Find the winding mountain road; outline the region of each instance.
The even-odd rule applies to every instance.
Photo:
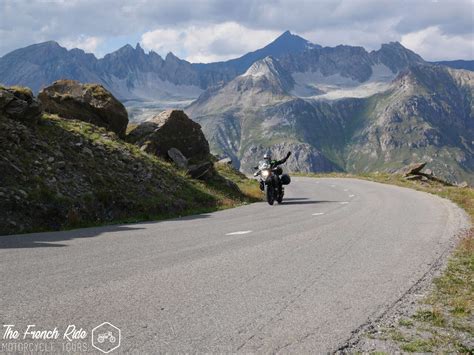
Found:
[[[431,195],[403,188],[353,179],[325,179],[295,178],[288,188],[285,203],[271,207],[264,202],[228,210],[166,221],[94,228],[62,232],[0,237],[0,324],[11,324],[20,329],[32,323],[39,328],[64,328],[71,323],[89,331],[106,320],[121,329],[121,352],[212,352],[273,353],[330,352],[339,348],[359,326],[385,312],[429,271],[453,244],[455,233],[468,225],[464,213],[450,202]]]

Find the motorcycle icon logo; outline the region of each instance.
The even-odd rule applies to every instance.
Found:
[[[107,331],[109,332],[103,333],[98,335],[98,341],[99,343],[103,343],[104,341],[108,339],[111,343],[115,343],[116,339],[113,335],[111,331]]]
[[[116,349],[120,346],[121,333],[120,329],[108,322],[104,322],[92,330],[92,346],[102,352],[106,354]]]

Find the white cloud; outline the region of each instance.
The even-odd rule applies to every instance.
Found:
[[[59,43],[63,46],[69,49],[78,48],[90,53],[95,53],[99,45],[103,42],[103,38],[92,36],[87,36],[81,35],[75,38],[67,38],[59,40]]]
[[[435,58],[438,60],[465,59],[474,59],[474,37],[472,33],[468,35],[450,35],[442,33],[442,32],[438,26],[432,26],[425,29],[403,35],[401,41],[402,45],[416,52],[425,58]]]
[[[211,62],[230,59],[240,56],[247,52],[255,50],[267,44],[276,38],[282,32],[267,30],[253,30],[234,22],[225,22],[220,24],[200,25],[192,25],[183,29],[162,29],[160,28],[144,33],[141,38],[141,43],[144,48],[149,50],[153,50],[163,55],[170,51],[183,58],[191,62]]]
[[[474,32],[473,0],[312,0],[247,0],[233,1],[211,0],[12,0],[0,0],[0,56],[12,50],[42,41],[55,40],[64,43],[78,43],[89,50],[95,47],[94,41],[86,42],[86,38],[103,38],[103,42],[96,47],[96,54],[108,53],[143,35],[142,41],[162,54],[171,51],[192,61],[210,61],[226,59],[243,54],[267,43],[285,30],[289,30],[320,44],[331,46],[342,44],[361,45],[369,49],[379,48],[380,44],[404,39],[409,42],[433,26],[440,31],[427,34],[442,41],[437,44],[423,46],[423,57],[428,60],[437,60],[443,58],[457,59],[459,53],[466,56],[466,40],[471,47],[473,43],[467,40]],[[462,46],[454,48],[454,44]]]

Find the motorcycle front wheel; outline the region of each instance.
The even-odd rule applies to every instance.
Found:
[[[274,190],[273,186],[269,185],[265,185],[265,192],[267,201],[269,205],[273,205],[274,203]]]

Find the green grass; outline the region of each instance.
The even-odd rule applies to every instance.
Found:
[[[412,327],[413,325],[413,321],[409,319],[400,319],[399,321],[399,325],[406,327]]]
[[[10,162],[21,168],[24,173],[8,168],[2,176],[2,189],[7,192],[8,197],[0,197],[0,202],[7,212],[0,217],[0,234],[24,233],[67,229],[111,224],[165,219],[229,208],[253,202],[262,197],[256,194],[257,182],[250,180],[230,167],[220,167],[205,181],[192,179],[172,164],[140,150],[137,146],[125,142],[103,128],[80,121],[65,119],[46,114],[39,125],[32,129],[12,120],[0,120],[0,127],[7,137],[11,134],[21,136],[22,144],[10,145],[7,140],[0,142],[6,144],[6,162]],[[26,191],[28,207],[24,207],[24,201],[16,201],[11,194],[19,194],[20,189]],[[0,160],[0,169],[5,165],[5,160]],[[233,181],[239,188],[232,185],[226,179]],[[53,177],[57,182],[48,183]]]
[[[433,350],[433,342],[429,340],[420,339],[416,339],[405,344],[402,344],[401,347],[402,350],[408,352],[418,352],[416,353],[425,352],[432,352]]]
[[[435,326],[441,327],[445,325],[446,321],[441,310],[433,308],[434,309],[428,310],[419,310],[413,315],[413,319],[425,322],[429,322],[433,324]]]

